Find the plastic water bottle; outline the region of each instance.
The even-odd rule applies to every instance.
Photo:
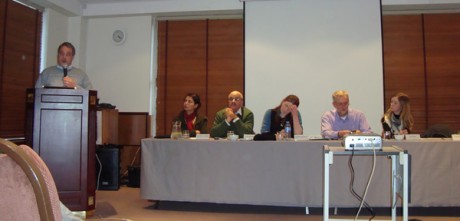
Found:
[[[284,130],[287,136],[287,138],[291,138],[291,133],[292,129],[291,125],[289,121],[286,121],[286,123],[284,127]]]

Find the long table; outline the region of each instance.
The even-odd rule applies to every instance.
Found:
[[[143,199],[177,201],[263,205],[314,207],[322,207],[323,187],[323,145],[340,146],[340,141],[238,141],[216,140],[176,140],[147,138],[142,140],[141,183],[141,195]],[[457,188],[460,184],[460,142],[440,139],[424,139],[413,141],[385,141],[384,146],[398,146],[408,151],[411,157],[410,207],[424,207],[434,206],[441,207],[460,206],[460,192]],[[350,194],[349,187],[350,180],[349,157],[334,158],[334,167],[330,167],[330,205],[334,207],[358,207],[360,202]],[[377,207],[391,207],[391,160],[378,156],[375,171],[366,200],[371,205]],[[355,173],[354,187],[357,193],[363,193],[372,165],[372,157],[355,157],[352,162]]]

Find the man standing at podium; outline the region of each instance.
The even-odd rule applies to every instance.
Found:
[[[75,48],[72,44],[68,42],[64,42],[58,47],[57,62],[57,66],[52,66],[47,68],[40,74],[35,86],[36,88],[47,87],[65,87],[79,89],[85,89],[89,90],[93,88],[89,78],[83,70],[76,68],[72,66],[72,62],[75,55]]]

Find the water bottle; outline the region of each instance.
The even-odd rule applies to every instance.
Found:
[[[289,121],[286,121],[286,123],[284,127],[284,130],[286,134],[287,138],[291,138],[291,133],[292,129],[291,125]]]
[[[385,131],[384,134],[384,139],[389,140],[392,138],[392,134],[391,131]]]

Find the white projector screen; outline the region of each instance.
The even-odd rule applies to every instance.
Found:
[[[380,119],[383,113],[383,69],[381,27],[381,2],[377,0],[329,0],[325,1],[311,0],[261,0],[259,1],[246,1],[244,6],[245,36],[245,105],[253,111],[255,116],[255,132],[260,133],[263,115],[267,109],[277,106],[284,97],[290,94],[294,94],[300,97],[299,109],[302,115],[304,134],[313,135],[320,134],[320,118],[324,112],[333,108],[331,95],[336,90],[347,90],[350,95],[350,107],[364,112],[374,132],[381,133]]]

